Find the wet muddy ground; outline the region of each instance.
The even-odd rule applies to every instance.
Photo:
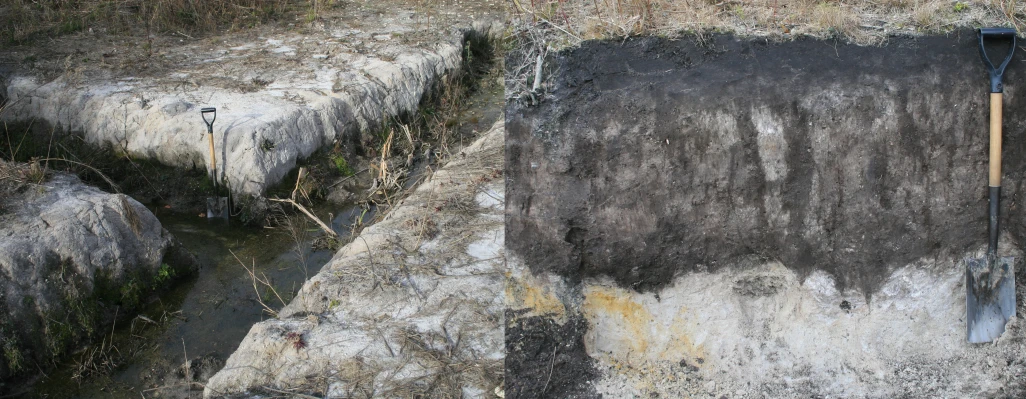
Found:
[[[120,363],[110,375],[96,373],[78,376],[80,365],[89,362],[89,351],[79,354],[35,385],[34,394],[43,397],[139,397],[139,392],[151,397],[174,397],[188,392],[188,383],[179,370],[185,359],[203,359],[208,369],[196,372],[216,372],[246,334],[252,324],[269,316],[261,302],[277,310],[294,295],[308,276],[315,274],[334,254],[330,249],[311,249],[311,234],[298,243],[288,231],[228,225],[189,215],[158,212],[159,219],[199,260],[201,267],[197,276],[177,287],[164,297],[155,301],[138,317],[121,323],[113,330],[114,354]],[[246,267],[253,267],[258,276],[265,276],[274,288],[259,284],[255,287]],[[337,224],[344,235],[352,222],[339,220]],[[341,212],[349,216],[359,212]]]

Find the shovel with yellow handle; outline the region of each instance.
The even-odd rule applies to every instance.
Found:
[[[213,183],[215,195],[219,195],[221,191],[217,176],[217,164],[214,145],[213,134],[213,124],[216,119],[216,108],[211,107],[201,108],[201,115],[207,126],[207,135],[208,141],[212,175],[211,176]],[[207,219],[213,219],[217,218],[228,220],[230,212],[229,213],[228,197],[215,196],[206,198],[207,206]],[[208,113],[211,117],[208,121]]]
[[[1010,257],[997,257],[1000,227],[999,215],[1001,184],[1003,74],[1013,55],[1016,44],[1016,30],[1008,28],[981,28],[978,32],[980,53],[990,77],[990,141],[989,164],[989,241],[986,257],[967,259],[966,282],[967,340],[971,343],[992,342],[1004,332],[1006,323],[1015,313],[1014,259]],[[994,42],[1007,42],[1010,46],[1006,56],[1000,66],[995,67],[987,55],[985,44]]]

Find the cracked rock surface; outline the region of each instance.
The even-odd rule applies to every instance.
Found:
[[[505,278],[503,215],[504,185],[502,172],[503,124],[499,122],[433,174],[383,220],[369,227],[338,253],[319,273],[306,282],[296,297],[272,319],[256,324],[220,371],[206,385],[205,396],[260,393],[270,389],[332,397],[373,396],[398,397],[490,397],[497,388],[501,389],[503,360],[503,290]]]
[[[267,27],[182,43],[158,43],[150,53],[142,50],[139,43],[117,43],[117,37],[96,40],[88,32],[60,40],[57,45],[15,49],[0,55],[2,63],[21,67],[0,69],[0,93],[9,103],[1,118],[8,121],[36,120],[83,134],[87,142],[178,167],[210,168],[205,125],[198,112],[203,107],[218,108],[214,129],[217,170],[235,192],[258,196],[278,182],[302,159],[326,145],[338,143],[343,147],[357,147],[387,119],[417,112],[419,103],[449,75],[461,68],[468,47],[502,31],[495,6],[483,1],[464,4],[439,3],[427,8],[402,1],[372,2],[345,2],[341,17],[321,18],[298,27]],[[21,61],[39,58],[34,64]]]

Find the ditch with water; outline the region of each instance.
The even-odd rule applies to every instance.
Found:
[[[254,324],[270,317],[297,293],[305,281],[330,261],[338,245],[324,245],[325,233],[303,215],[290,209],[278,219],[287,221],[274,228],[208,220],[197,212],[196,201],[185,207],[180,199],[132,194],[136,199],[145,204],[198,261],[200,270],[194,275],[183,279],[159,297],[154,296],[136,317],[123,317],[94,344],[73,354],[53,370],[30,382],[25,391],[31,396],[55,398],[76,397],[85,398],[194,397],[202,391],[204,382],[220,369]],[[487,130],[502,116],[503,90],[499,73],[492,72],[479,79],[480,85],[466,97],[455,122],[458,133],[454,148],[471,143],[476,134]],[[350,202],[340,205],[318,199],[310,210],[329,224],[339,237],[337,244],[345,244],[355,234],[382,216],[372,201]],[[415,188],[433,166],[429,159],[415,162],[405,181],[404,190]],[[181,173],[185,178],[149,177],[142,185],[163,185],[193,179],[192,185],[201,185],[202,171]],[[202,196],[203,188],[183,187],[181,196]],[[131,172],[139,168],[121,166]]]

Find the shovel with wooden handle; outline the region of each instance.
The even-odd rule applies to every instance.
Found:
[[[219,196],[220,191],[217,176],[217,164],[213,136],[213,124],[216,119],[216,108],[211,107],[201,108],[201,115],[208,128],[207,135],[208,140],[212,174],[211,177],[215,192],[215,196],[206,198],[207,206],[207,219],[219,218],[227,220],[229,216],[228,205],[228,198]],[[211,117],[208,121],[208,113]]]
[[[997,257],[1000,223],[999,217],[1001,182],[1003,74],[1013,55],[1016,43],[1016,30],[1007,28],[981,28],[978,33],[980,53],[990,77],[990,141],[989,164],[989,237],[988,249],[985,258],[977,258],[967,259],[966,280],[967,337],[969,343],[992,342],[1004,332],[1006,323],[1015,313],[1014,259],[1010,257]],[[1010,42],[1011,45],[1005,58],[999,67],[995,67],[987,55],[985,44],[996,41]]]

